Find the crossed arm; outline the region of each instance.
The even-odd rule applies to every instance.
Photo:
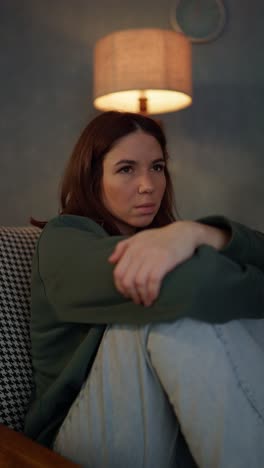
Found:
[[[211,322],[223,322],[244,317],[251,318],[263,318],[264,304],[264,235],[239,224],[222,217],[210,217],[199,220],[199,223],[230,234],[218,237],[219,232],[215,231],[216,236],[210,237],[211,245],[204,245],[203,235],[199,234],[199,241],[188,244],[193,246],[182,255],[182,250],[176,248],[173,255],[170,248],[164,253],[164,241],[159,249],[159,259],[155,258],[151,250],[153,243],[148,242],[148,257],[153,258],[155,267],[159,272],[158,282],[159,292],[151,307],[145,307],[134,302],[133,290],[120,292],[119,288],[126,288],[126,284],[116,285],[116,270],[120,263],[111,255],[121,249],[132,238],[126,239],[121,236],[109,236],[97,225],[91,221],[71,216],[61,216],[46,229],[41,237],[35,259],[33,279],[43,282],[43,290],[56,316],[58,321],[87,324],[114,323],[139,324],[172,320],[186,316]],[[141,249],[132,257],[141,259],[147,244],[140,237],[144,238],[143,232],[133,237],[140,240],[140,247],[135,243],[132,248]],[[187,231],[181,230],[182,242],[186,239]],[[163,264],[169,269],[178,262],[177,266],[166,273]],[[161,242],[157,233],[156,244]],[[40,290],[34,287],[32,300],[34,304],[34,290]],[[129,249],[124,247],[124,252],[129,253]],[[199,246],[190,254],[198,242]],[[146,263],[145,256],[141,265]],[[168,258],[164,262],[164,254]],[[173,237],[175,247],[177,243]],[[151,266],[148,271],[153,271]]]
[[[163,278],[168,272],[193,256],[196,249],[202,245],[207,245],[219,250],[223,249],[228,243],[231,237],[231,231],[215,227],[192,221],[177,221],[165,227],[148,230],[143,231],[126,239],[119,242],[109,258],[110,263],[116,264],[113,272],[115,285],[119,292],[128,298],[130,298],[137,304],[142,304],[146,306],[150,306],[158,296]]]

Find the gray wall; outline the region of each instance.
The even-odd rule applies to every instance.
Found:
[[[108,33],[119,29],[143,27],[170,28],[169,15],[171,1],[145,0],[126,1],[122,0],[81,0],[0,0],[0,78],[1,108],[0,131],[0,224],[9,225],[26,224],[31,215],[43,219],[56,215],[58,208],[58,186],[65,163],[80,132],[88,120],[96,114],[92,104],[92,52],[96,40]],[[171,158],[171,167],[179,210],[183,218],[193,218],[214,213],[224,214],[264,231],[264,213],[262,207],[264,199],[263,117],[264,97],[263,89],[264,77],[263,53],[264,33],[263,23],[264,7],[262,0],[246,0],[242,2],[227,0],[228,22],[222,37],[209,44],[193,46],[194,99],[191,108],[175,113],[161,115],[167,133]]]

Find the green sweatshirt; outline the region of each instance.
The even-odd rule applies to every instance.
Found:
[[[188,317],[213,323],[243,318],[262,318],[264,314],[264,235],[220,216],[207,217],[197,221],[210,225],[231,230],[232,236],[228,245],[219,252],[208,246],[200,246],[191,258],[175,268],[164,278],[158,299],[150,308],[135,304],[121,295],[115,288],[113,280],[113,266],[107,260],[117,243],[124,236],[109,236],[103,228],[88,218],[70,215],[64,215],[55,218],[46,225],[39,238],[33,260],[32,275],[31,334],[35,389],[25,423],[25,432],[34,439],[45,445],[51,446],[56,433],[89,373],[106,325],[120,323],[141,325],[152,322],[172,321],[184,317]]]

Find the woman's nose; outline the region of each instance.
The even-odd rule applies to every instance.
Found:
[[[139,181],[138,190],[139,193],[152,193],[154,190],[154,184],[151,178],[151,176],[147,175],[143,176],[142,176]]]

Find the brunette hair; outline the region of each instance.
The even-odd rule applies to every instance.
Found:
[[[101,184],[103,173],[103,161],[105,156],[114,146],[119,139],[138,130],[142,131],[154,137],[160,145],[165,162],[166,189],[159,210],[151,224],[147,228],[164,226],[174,221],[177,214],[174,198],[173,187],[167,166],[168,156],[166,144],[166,138],[160,125],[153,119],[144,115],[126,112],[107,111],[94,118],[85,128],[77,141],[65,170],[61,185],[60,196],[60,214],[70,214],[88,217],[102,225],[110,235],[120,234],[113,217],[105,207],[101,198]],[[42,228],[45,224],[31,219],[32,223]]]

